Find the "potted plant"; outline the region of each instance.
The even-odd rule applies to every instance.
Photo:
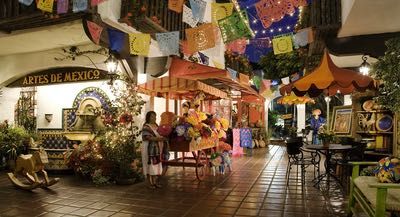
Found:
[[[26,131],[24,128],[13,126],[8,125],[8,121],[4,121],[0,126],[0,156],[6,160],[8,165],[8,169],[13,169],[15,165],[15,161],[18,156],[26,151],[27,145],[29,142],[30,135]]]
[[[336,137],[332,130],[328,130],[325,126],[321,126],[318,131],[318,139],[320,139],[321,140],[323,145],[328,145],[334,141],[335,141]]]

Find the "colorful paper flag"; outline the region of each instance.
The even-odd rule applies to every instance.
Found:
[[[250,43],[248,43],[258,48],[267,48],[271,47],[272,43],[269,37],[264,37],[266,38],[258,38],[250,39]]]
[[[208,57],[204,54],[200,52],[198,52],[199,55],[201,60],[204,65],[209,65],[209,57]]]
[[[194,19],[196,19],[200,22],[203,21],[204,16],[207,4],[205,1],[201,0],[190,0],[190,4],[192,11]]]
[[[211,23],[207,23],[195,28],[190,28],[185,30],[186,32],[186,37],[188,42],[189,48],[192,51],[199,51],[214,47],[215,45],[214,31]]]
[[[228,67],[227,66],[227,70],[230,74],[230,76],[233,80],[237,80],[237,78],[238,72]]]
[[[75,13],[87,10],[88,6],[88,4],[87,0],[73,0],[73,12]]]
[[[107,28],[109,38],[109,42],[110,48],[112,51],[121,51],[124,45],[125,35],[125,33],[115,29]]]
[[[218,21],[219,26],[224,43],[227,43],[235,40],[241,38],[251,38],[252,36],[252,32],[249,26],[248,25],[248,16],[246,10],[242,10],[242,11],[235,13],[234,13],[230,16],[222,19]]]
[[[274,38],[272,41],[274,54],[277,55],[277,54],[281,54],[293,51],[292,38],[291,36],[281,36],[283,37]]]
[[[228,50],[239,54],[243,54],[245,51],[247,43],[247,39],[243,38],[242,39],[238,39],[231,42],[227,44],[226,45],[226,50]]]
[[[168,9],[169,9],[178,13],[182,13],[183,6],[184,2],[184,0],[168,0]]]
[[[298,31],[293,37],[293,42],[295,47],[301,47],[305,46],[309,43],[313,42],[313,33],[311,28],[306,28]]]
[[[179,31],[173,31],[175,32],[160,33],[156,33],[156,39],[159,45],[159,47],[161,51],[164,55],[179,55]]]
[[[43,11],[47,12],[52,13],[53,9],[54,0],[38,0],[37,4],[37,8]]]
[[[198,21],[198,20],[193,17],[192,10],[188,7],[185,5],[183,7],[183,22],[187,23],[188,24],[192,27],[195,27],[197,25]]]
[[[129,39],[130,53],[136,55],[147,56],[149,51],[151,39],[150,34],[134,33],[130,33],[129,35]]]
[[[91,6],[93,7],[105,1],[106,0],[91,0]]]
[[[190,50],[188,41],[186,40],[182,40],[180,44],[180,49],[183,54],[187,56],[188,56],[192,55],[195,51]]]
[[[103,28],[99,25],[93,22],[89,21],[87,21],[88,30],[89,30],[92,40],[96,43],[94,44],[99,44],[100,38]]]
[[[222,64],[217,61],[213,60],[214,67],[221,69],[225,69],[224,68],[223,64]]]
[[[30,6],[33,2],[33,0],[19,0],[19,3],[23,4],[27,6]]]
[[[69,4],[69,0],[57,0],[57,14],[64,14],[68,12]]]
[[[299,73],[295,73],[291,75],[290,76],[290,81],[293,82],[299,79],[300,78],[300,74]]]
[[[229,16],[232,14],[233,8],[234,7],[233,3],[211,3],[211,9],[212,23],[217,24],[217,21],[221,19]]]

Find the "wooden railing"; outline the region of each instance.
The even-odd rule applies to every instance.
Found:
[[[174,31],[180,31],[180,35],[181,39],[184,38],[184,29],[191,27],[182,21],[182,13],[177,13],[168,9],[168,0],[138,0],[134,1],[130,0],[122,0],[121,11],[121,17],[126,17],[130,13],[132,14],[132,18],[130,18],[132,26],[139,31],[146,33],[154,33]]]
[[[69,9],[67,13],[59,15],[56,14],[57,9],[57,5],[55,2],[53,8],[53,13],[43,13],[41,10],[37,9],[36,2],[35,0],[30,6],[26,6],[18,2],[18,0],[0,0],[0,31],[9,33],[13,31],[46,26],[63,23],[79,19],[85,14],[84,12],[76,13],[72,13],[72,1],[69,1]]]

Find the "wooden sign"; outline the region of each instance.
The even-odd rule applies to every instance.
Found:
[[[109,79],[108,72],[104,70],[94,68],[78,67],[63,67],[61,68],[53,68],[44,70],[27,75],[15,81],[8,85],[8,87],[24,87],[37,86],[58,84],[90,81],[105,80]]]

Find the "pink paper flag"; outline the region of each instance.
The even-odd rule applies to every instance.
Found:
[[[226,45],[226,49],[239,54],[243,54],[245,51],[247,43],[247,40],[244,38],[240,38],[242,39],[238,39],[227,44]]]
[[[69,0],[57,0],[57,14],[63,14],[68,12]]]
[[[95,23],[90,21],[87,21],[87,25],[93,41],[97,44],[99,44],[100,37],[102,32],[103,28]]]
[[[91,0],[91,7],[93,7],[105,1],[106,0]]]

